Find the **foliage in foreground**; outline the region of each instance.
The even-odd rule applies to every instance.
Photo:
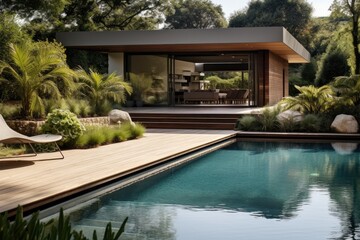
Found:
[[[56,221],[53,219],[45,223],[40,221],[39,217],[39,213],[33,213],[29,219],[24,219],[23,214],[23,209],[19,205],[16,215],[15,220],[11,222],[8,218],[8,213],[0,214],[0,239],[3,240],[71,240],[87,240],[82,231],[79,232],[72,229],[69,216],[64,216],[63,209],[60,210],[59,217]],[[128,218],[125,218],[117,232],[113,232],[112,227],[110,222],[107,224],[103,238],[103,240],[115,240],[119,239],[125,229],[125,225]],[[96,240],[98,239],[96,231],[94,230],[92,239]]]

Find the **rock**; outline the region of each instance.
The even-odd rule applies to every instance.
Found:
[[[287,110],[283,112],[282,112],[277,115],[277,119],[280,123],[284,123],[286,121],[301,122],[303,119],[303,114],[298,111],[291,110]]]
[[[332,146],[337,153],[341,155],[347,155],[352,153],[357,149],[358,145],[357,143],[349,143],[341,142],[337,142],[335,143],[331,143]]]
[[[331,130],[332,128],[335,132],[342,133],[357,133],[358,131],[358,123],[355,118],[355,117],[351,115],[339,114],[341,115],[337,115],[331,125]]]
[[[124,123],[129,122],[133,125],[136,123],[133,123],[131,118],[128,112],[116,109],[114,109],[110,111],[108,115],[110,120],[110,123],[113,124],[120,124]]]

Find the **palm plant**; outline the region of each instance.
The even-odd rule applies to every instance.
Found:
[[[11,61],[8,63],[0,60],[0,82],[7,82],[6,86],[12,89],[18,96],[21,100],[21,111],[23,116],[27,118],[31,118],[35,109],[39,108],[40,112],[44,112],[44,104],[43,99],[49,97],[59,99],[62,95],[56,82],[62,81],[64,93],[68,93],[68,90],[72,89],[74,73],[67,65],[63,47],[59,44],[54,42],[26,42],[17,45],[13,44],[10,45],[10,51]]]
[[[336,92],[341,96],[342,100],[344,103],[348,103],[352,105],[358,105],[360,102],[360,75],[349,76],[344,76],[336,77],[333,83],[332,84],[335,89]]]
[[[335,105],[336,99],[335,94],[333,90],[330,86],[326,85],[318,88],[312,85],[309,86],[295,86],[296,90],[297,88],[299,92],[298,96],[292,97],[288,97],[284,98],[281,102],[284,106],[285,109],[292,109],[297,110],[303,113],[311,113],[315,114],[320,112],[324,112],[330,108]]]
[[[83,95],[89,100],[94,109],[96,113],[99,113],[101,106],[104,101],[110,101],[116,103],[124,103],[126,100],[126,94],[132,94],[132,87],[119,76],[114,73],[108,74],[101,74],[90,69],[88,74],[84,69],[80,69],[77,71],[80,82],[80,90]]]

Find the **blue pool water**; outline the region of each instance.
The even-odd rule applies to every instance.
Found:
[[[101,232],[108,221],[113,221],[113,225],[118,226],[125,217],[129,217],[126,232],[122,239],[219,239],[223,240],[232,239],[360,239],[360,149],[353,143],[339,143],[335,144],[325,143],[307,143],[303,144],[287,142],[237,142],[200,158],[101,197],[91,205],[72,215],[74,227],[91,235],[93,229]]]

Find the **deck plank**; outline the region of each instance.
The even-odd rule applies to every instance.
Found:
[[[16,209],[17,205],[30,205],[35,202],[57,197],[62,193],[72,191],[92,183],[139,168],[157,161],[209,143],[226,138],[235,134],[235,131],[225,130],[195,130],[173,129],[154,129],[147,132],[143,138],[99,147],[98,148],[82,150],[83,149],[63,151],[65,159],[61,160],[40,160],[41,158],[54,156],[51,154],[41,154],[36,158],[8,159],[0,160],[0,164],[12,161],[12,168],[0,168],[0,212]],[[18,160],[32,164],[16,166]]]

